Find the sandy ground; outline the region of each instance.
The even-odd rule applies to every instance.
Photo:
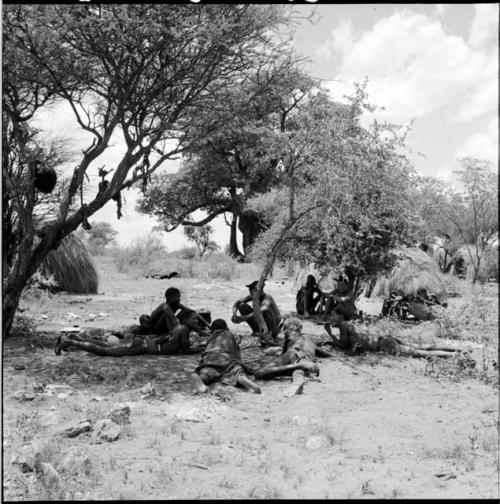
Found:
[[[426,360],[378,355],[354,356],[335,354],[358,367],[359,371],[335,359],[321,359],[319,380],[308,380],[302,395],[285,398],[288,379],[260,382],[263,392],[259,396],[218,384],[205,396],[192,396],[188,377],[200,356],[146,356],[107,358],[72,350],[56,357],[53,348],[58,329],[73,324],[111,328],[132,322],[159,302],[167,285],[181,288],[184,302],[194,308],[210,308],[213,318],[229,318],[232,302],[247,293],[243,285],[253,278],[208,283],[194,279],[149,280],[103,270],[99,295],[81,296],[62,294],[22,307],[35,319],[43,337],[4,341],[3,356],[3,442],[4,500],[62,499],[125,499],[332,498],[499,498],[498,425],[498,388],[475,378],[448,379],[425,375]],[[69,439],[61,434],[65,427],[88,419],[93,425],[118,403],[130,406],[130,424],[122,426],[118,441],[95,443],[90,432]],[[267,291],[274,296],[285,315],[293,312],[295,296],[290,278],[274,278],[267,282]],[[244,334],[243,359],[255,363],[268,361],[246,327],[231,325],[232,330]],[[36,452],[57,471],[54,477],[39,471],[21,472],[20,454]],[[322,328],[306,320],[303,330],[317,341],[327,339]],[[359,301],[365,313],[380,313],[381,299]],[[433,334],[432,322],[406,329],[408,335]],[[27,400],[20,400],[15,391],[31,391],[39,390]],[[67,386],[50,392],[47,384]],[[481,346],[474,343],[475,357]],[[461,347],[465,342],[450,341]]]

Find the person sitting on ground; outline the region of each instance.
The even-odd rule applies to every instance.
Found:
[[[334,312],[342,316],[344,320],[350,320],[358,313],[354,302],[355,298],[354,292],[347,281],[340,277],[337,280],[337,286],[332,292],[326,295],[327,298],[324,310],[324,320],[326,321],[330,315]]]
[[[119,356],[149,354],[160,354],[167,355],[179,353],[189,354],[201,352],[205,345],[200,345],[194,348],[190,347],[190,333],[192,329],[201,334],[208,323],[198,314],[180,303],[180,291],[172,286],[165,291],[166,302],[161,304],[149,315],[141,315],[140,324],[112,332],[123,339],[117,343],[111,343],[97,339],[91,333],[84,330],[75,335],[61,335],[56,343],[55,354],[60,355],[61,351],[73,347],[104,356]]]
[[[298,290],[296,297],[296,310],[298,315],[303,315],[307,318],[316,313],[316,308],[321,299],[323,293],[318,286],[314,275],[310,274],[307,278],[305,285]]]
[[[248,303],[252,301],[252,295],[258,285],[258,281],[254,281],[245,286],[249,288],[249,295],[236,301],[233,306],[232,310],[233,314],[231,320],[235,324],[246,322],[249,326],[254,334],[259,336],[262,346],[267,346],[271,344],[275,344],[275,339],[279,332],[281,319],[281,315],[276,303],[271,295],[264,293],[264,283],[259,298],[261,312],[270,334],[271,340],[267,338],[265,333],[262,333],[256,320],[253,308]]]
[[[246,366],[242,363],[240,349],[239,345],[240,337],[235,335],[229,330],[226,322],[222,319],[216,319],[211,326],[212,333],[208,340],[200,361],[195,371],[191,376],[196,393],[205,393],[208,389],[207,385],[217,381],[227,385],[235,386],[239,385],[253,393],[261,393],[260,388],[248,378],[245,372]]]
[[[343,320],[341,316],[334,312],[327,323],[323,323],[326,331],[331,338],[333,346],[353,354],[370,351],[375,352],[379,351],[395,355],[406,355],[414,357],[437,357],[450,358],[457,354],[461,350],[448,347],[426,346],[418,346],[403,342],[399,339],[389,335],[385,336],[381,336],[359,331],[355,327],[352,323]],[[340,334],[338,338],[331,332],[331,326],[339,328]]]
[[[184,322],[184,326],[187,319],[196,318],[203,327],[209,327],[209,322],[194,310],[182,304],[180,290],[174,287],[170,287],[165,292],[165,302],[160,303],[149,315],[145,314],[139,316],[139,324],[126,329],[125,332],[135,334],[150,334],[163,335],[172,331],[176,325],[181,324],[181,318]]]
[[[292,395],[301,393],[304,382],[305,375],[314,374],[319,375],[319,369],[316,363],[316,357],[330,357],[332,354],[319,347],[302,334],[302,323],[298,318],[292,317],[285,320],[283,326],[285,337],[280,357],[255,371],[255,379],[260,379],[264,380],[282,376],[292,376],[292,387],[286,395]]]

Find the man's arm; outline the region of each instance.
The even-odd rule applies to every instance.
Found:
[[[332,343],[333,341],[335,347],[341,348],[341,343],[340,339],[335,336],[332,332],[331,329],[331,325],[329,323],[323,324],[326,331],[332,340]]]
[[[180,320],[176,316],[174,311],[170,305],[166,304],[163,311],[165,315],[167,322],[167,327],[171,330],[175,327],[180,324]]]
[[[195,310],[184,305],[179,303],[179,307],[183,310],[189,311],[189,312],[193,313],[197,320],[202,323],[203,327],[208,328],[210,328],[210,324]]]
[[[262,368],[258,369],[255,373],[255,379],[266,379],[289,374],[295,370],[300,369],[317,373],[319,373],[318,365],[310,361],[303,361],[298,363],[281,365],[272,363]]]
[[[315,345],[315,356],[318,357],[335,357],[335,355],[330,352],[326,350],[321,347]]]
[[[254,316],[253,313],[251,313],[247,315],[238,315],[238,309],[240,304],[245,303],[246,303],[252,300],[252,299],[251,295],[247,295],[247,296],[238,300],[233,304],[231,321],[234,323],[239,323],[248,320]]]
[[[232,310],[233,310],[233,314],[237,314],[237,310],[240,304],[245,303],[251,301],[252,298],[251,295],[248,295],[236,301],[233,305]]]

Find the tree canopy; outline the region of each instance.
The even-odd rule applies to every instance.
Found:
[[[277,236],[283,236],[283,242],[276,256],[282,259],[291,259],[309,263],[313,262],[321,269],[347,274],[354,287],[357,280],[387,271],[394,263],[392,251],[395,246],[405,241],[409,211],[407,203],[413,170],[403,151],[406,131],[394,125],[375,122],[367,128],[361,125],[362,111],[371,108],[367,101],[363,86],[359,86],[347,105],[337,104],[321,93],[313,97],[289,119],[294,125],[283,134],[283,162],[288,181],[285,188],[254,199],[250,204],[257,209],[269,212],[273,219],[273,224],[253,250],[253,257],[267,257],[275,245]]]
[[[122,190],[148,177],[166,160],[182,152],[200,131],[197,118],[221,103],[220,94],[245,82],[249,72],[270,59],[279,57],[287,45],[284,36],[294,14],[290,6],[224,5],[114,4],[110,5],[6,5],[3,9],[3,97],[2,122],[4,209],[8,208],[9,225],[4,286],[7,294],[3,301],[3,330],[8,334],[22,288],[49,251],[58,246],[61,240]],[[82,152],[51,219],[40,230],[33,225],[34,192],[32,162],[36,156],[25,140],[31,136],[33,114],[42,107],[62,101],[70,108],[82,134]],[[89,172],[96,171],[102,154],[110,147],[112,138],[124,144],[107,186],[96,193],[85,190],[84,182]],[[15,148],[21,153],[15,157]]]
[[[192,130],[196,138],[184,152],[184,163],[176,174],[159,175],[153,179],[139,206],[140,211],[156,216],[168,231],[180,225],[205,225],[219,215],[229,213],[232,219],[232,230],[231,243],[236,244],[235,236],[237,219],[245,213],[247,200],[253,196],[262,193],[279,184],[282,177],[277,162],[276,141],[290,111],[294,109],[314,82],[299,70],[300,61],[285,53],[279,58],[270,59],[252,71],[247,81],[236,87],[227,88],[220,96],[221,103],[198,118]],[[205,216],[194,220],[193,213],[202,210]],[[246,220],[240,220],[240,227],[246,224]]]

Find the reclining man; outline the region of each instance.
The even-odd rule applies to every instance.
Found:
[[[119,356],[149,354],[162,354],[166,355],[180,353],[190,354],[201,351],[204,345],[194,348],[190,347],[190,330],[201,333],[208,324],[203,318],[193,310],[180,303],[181,295],[177,288],[171,287],[166,290],[165,294],[166,302],[162,303],[149,315],[140,315],[140,325],[135,325],[112,333],[123,337],[122,341],[117,344],[113,344],[91,337],[91,331],[82,331],[76,335],[64,335],[58,338],[55,350],[56,355],[60,355],[61,351],[71,347],[77,348],[103,356]]]
[[[239,342],[240,338],[232,334],[228,329],[226,322],[222,319],[218,319],[213,322],[211,327],[212,333],[207,341],[205,350],[202,355],[200,362],[195,371],[191,376],[196,393],[205,393],[208,389],[207,385],[212,383],[218,381],[224,384],[235,386],[239,385],[253,393],[261,393],[260,388],[248,378],[245,372],[248,368],[242,363]]]
[[[235,324],[246,322],[250,327],[253,333],[260,336],[262,346],[267,346],[275,341],[268,341],[262,333],[255,319],[254,309],[247,303],[251,302],[253,293],[257,287],[258,281],[254,281],[245,286],[249,288],[249,295],[236,301],[233,306],[232,310],[233,314],[231,320]],[[273,340],[275,339],[279,332],[281,319],[281,315],[276,303],[271,295],[264,293],[264,284],[259,298],[262,315]]]
[[[329,357],[333,354],[317,346],[302,334],[302,322],[298,319],[294,317],[285,320],[283,327],[285,336],[281,356],[259,369],[255,373],[255,378],[264,380],[274,378],[280,376],[292,376],[292,387],[287,391],[286,395],[289,396],[301,393],[303,388],[305,376],[311,374],[319,375],[319,369],[316,363],[316,357]]]
[[[359,332],[352,323],[344,321],[339,314],[333,312],[328,323],[323,323],[326,331],[332,340],[329,344],[353,354],[360,352],[373,351],[379,351],[389,353],[395,355],[406,355],[414,357],[438,357],[449,358],[454,356],[460,350],[448,347],[443,347],[429,346],[423,347],[405,343],[395,337],[389,336],[379,336],[364,332]],[[338,338],[331,332],[331,326],[339,328],[340,334]]]

